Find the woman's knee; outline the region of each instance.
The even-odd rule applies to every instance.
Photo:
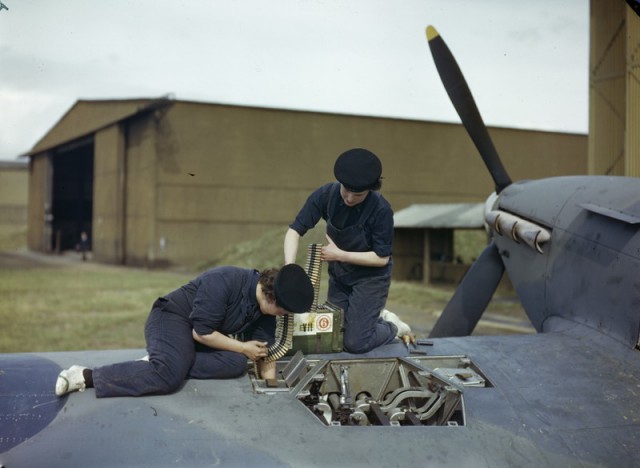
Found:
[[[236,378],[240,377],[244,375],[246,371],[246,363],[245,361],[245,365],[241,367],[229,368],[226,374],[220,378]]]
[[[234,378],[242,376],[247,371],[247,359],[243,354],[229,351],[218,351],[214,353],[197,353],[196,361],[189,373],[189,377],[199,379],[219,379]]]
[[[186,372],[182,369],[178,369],[158,360],[151,359],[149,364],[153,366],[156,375],[157,393],[162,394],[169,394],[179,390],[184,383],[186,376]]]
[[[209,376],[206,378],[221,379],[228,379],[240,377],[244,375],[247,369],[247,361],[245,358],[241,363],[237,363],[233,364],[227,361],[224,365],[217,366],[209,371]]]
[[[234,378],[242,376],[246,372],[247,368],[247,359],[244,355],[237,353],[233,353],[229,358],[225,367],[226,378]]]
[[[343,348],[348,352],[356,354],[360,354],[368,352],[372,349],[370,342],[371,340],[359,334],[349,333],[345,331],[343,342]]]

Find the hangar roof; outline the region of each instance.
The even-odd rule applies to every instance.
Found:
[[[33,148],[22,156],[27,156],[42,152],[57,146],[89,135],[98,130],[140,113],[150,111],[170,102],[168,98],[152,99],[147,99],[103,100],[78,100],[43,137],[35,144]]]
[[[484,221],[483,219],[484,203],[452,203],[450,204],[413,204],[406,208],[399,211],[394,214],[394,228],[430,228],[471,229],[482,228]]]

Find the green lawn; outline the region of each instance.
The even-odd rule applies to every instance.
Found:
[[[151,305],[156,298],[180,286],[190,279],[190,275],[111,268],[100,269],[72,268],[55,269],[47,268],[0,270],[0,321],[3,325],[0,335],[0,352],[48,351],[144,347],[143,326]]]
[[[133,348],[145,347],[143,332],[144,323],[154,300],[188,282],[197,272],[216,265],[234,265],[260,269],[281,264],[283,230],[273,230],[256,241],[238,244],[220,253],[219,257],[196,268],[191,273],[151,270],[100,265],[78,260],[28,268],[3,266],[0,271],[0,352],[27,352]],[[407,282],[392,282],[387,306],[400,314],[415,330],[428,331],[453,292],[454,286],[433,286]],[[517,300],[493,301],[487,312],[523,319],[524,315]],[[318,227],[302,239],[298,261],[303,266],[306,259],[306,246],[310,243],[324,241],[323,227]],[[465,257],[473,257],[484,241],[483,236],[472,233],[462,237]],[[24,250],[20,236],[8,235],[0,238],[0,252],[14,252]],[[326,264],[323,268],[320,301],[325,301],[327,290]],[[513,292],[506,291],[499,294],[500,299],[515,297]]]

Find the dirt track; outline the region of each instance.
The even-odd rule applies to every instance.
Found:
[[[0,268],[5,269],[20,269],[43,268],[51,267],[52,268],[61,268],[71,266],[76,263],[81,261],[80,256],[76,259],[68,256],[49,255],[31,252],[23,250],[12,252],[4,252],[0,251]]]

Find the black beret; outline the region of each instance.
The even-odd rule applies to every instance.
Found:
[[[276,277],[274,283],[274,292],[277,305],[290,312],[298,313],[309,312],[314,298],[314,289],[311,280],[303,268],[296,264],[288,264],[281,268]]]
[[[380,160],[374,153],[362,148],[355,148],[342,153],[337,159],[334,166],[334,174],[337,180],[346,188],[354,192],[361,192],[377,186],[382,172],[382,166]]]

